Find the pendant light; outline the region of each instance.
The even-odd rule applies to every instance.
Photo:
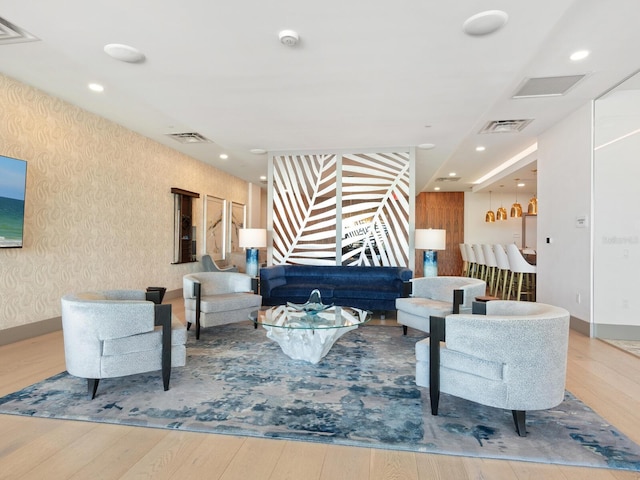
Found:
[[[495,221],[495,215],[493,211],[492,212],[491,200],[491,196],[492,192],[490,190],[490,208],[486,213],[485,218],[485,222],[490,223],[496,222]]]
[[[501,205],[497,210],[497,220],[500,221],[506,221],[507,219],[507,213],[506,208],[502,205],[502,201],[501,200]],[[500,185],[501,188],[505,187],[503,186],[505,185]]]
[[[538,211],[538,207],[536,195],[534,193],[534,196],[529,200],[527,213],[530,215],[537,215]]]
[[[517,187],[516,190],[516,199],[515,203],[511,206],[510,217],[514,218],[518,218],[522,217],[522,208],[517,199]],[[516,183],[520,180],[519,179],[515,179]]]

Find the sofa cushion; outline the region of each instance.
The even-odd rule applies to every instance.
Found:
[[[396,299],[396,308],[399,310],[428,319],[430,315],[443,317],[452,313],[453,308],[451,302],[447,302],[425,298],[413,297],[401,298]]]

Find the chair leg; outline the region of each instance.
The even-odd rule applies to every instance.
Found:
[[[402,326],[403,331],[403,335],[406,336],[408,331],[408,327],[405,325]]]
[[[99,379],[87,379],[88,385],[88,399],[90,400],[94,399],[96,394],[99,382]]]
[[[512,413],[515,425],[516,431],[520,437],[526,437],[526,411],[516,410],[512,410]]]
[[[523,272],[519,272],[518,277],[517,297],[516,298],[517,301],[520,301],[521,297],[522,290],[523,276],[524,275]]]
[[[155,305],[154,322],[156,326],[162,326],[162,344],[161,365],[164,389],[166,392],[169,388],[171,369],[171,348],[172,344],[171,340],[172,336],[171,327],[171,304],[166,305]]]

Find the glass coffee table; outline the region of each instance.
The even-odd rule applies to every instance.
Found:
[[[302,360],[316,364],[326,355],[337,340],[346,333],[369,321],[371,317],[371,312],[350,307],[332,306],[321,311],[302,311],[290,306],[282,305],[253,311],[249,318],[254,322],[255,326],[262,325],[267,332],[267,337],[277,342],[284,353],[293,359]]]

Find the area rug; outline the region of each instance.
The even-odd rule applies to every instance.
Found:
[[[178,430],[307,441],[376,448],[640,471],[640,448],[568,392],[562,405],[552,410],[527,413],[527,437],[518,437],[514,429],[511,412],[487,407],[442,394],[439,416],[430,416],[428,391],[414,384],[414,344],[423,337],[416,330],[403,337],[401,327],[365,325],[344,335],[319,364],[315,365],[285,357],[278,345],[267,338],[264,329],[254,330],[250,323],[204,329],[198,342],[189,334],[187,366],[173,369],[170,390],[164,393],[159,372],[101,381],[95,400],[86,399],[86,381],[62,373],[0,399],[0,413],[173,429]]]

